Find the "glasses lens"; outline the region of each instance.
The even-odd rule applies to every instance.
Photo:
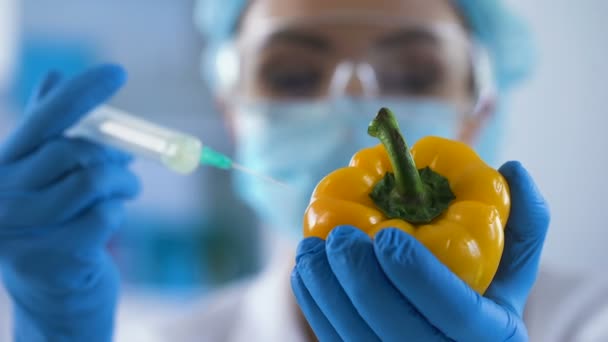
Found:
[[[445,23],[418,24],[387,20],[379,25],[377,18],[366,20],[358,18],[354,21],[313,20],[306,22],[268,22],[256,33],[243,33],[238,43],[239,67],[240,72],[237,95],[251,99],[288,100],[316,100],[344,94],[357,97],[435,97],[452,102],[470,102],[473,95],[473,66],[470,49],[470,40],[462,27]],[[345,64],[353,67],[344,68]]]

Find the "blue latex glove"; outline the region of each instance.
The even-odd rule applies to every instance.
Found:
[[[413,237],[396,229],[384,229],[372,240],[362,232],[352,227],[339,227],[332,231],[326,242],[316,238],[305,239],[299,246],[296,266],[292,274],[292,288],[299,304],[310,325],[321,341],[483,341],[527,341],[527,331],[522,319],[522,313],[530,290],[536,278],[540,256],[549,222],[549,212],[545,202],[528,174],[518,162],[508,162],[500,170],[511,186],[512,209],[505,233],[505,247],[498,271],[490,287],[483,297],[479,295],[453,274]]]
[[[105,65],[90,70],[70,80],[62,80],[59,74],[50,73],[32,99],[24,119],[9,138],[0,147],[0,261],[4,283],[13,301],[16,341],[111,341],[114,313],[118,292],[118,279],[116,270],[105,249],[106,243],[123,218],[122,202],[135,196],[139,190],[139,180],[126,168],[131,158],[125,154],[78,139],[65,138],[64,131],[96,106],[108,100],[124,83],[126,76],[124,71],[117,66]]]

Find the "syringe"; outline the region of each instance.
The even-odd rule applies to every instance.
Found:
[[[280,185],[285,185],[267,176],[258,174],[242,166],[235,163],[227,156],[203,145],[199,139],[191,135],[169,129],[136,117],[124,111],[108,106],[102,106],[86,117],[68,132],[68,136],[81,137],[102,144],[106,144],[131,153],[136,156],[141,156],[158,161],[171,170],[183,174],[192,173],[200,164],[228,170],[232,168],[246,172]]]

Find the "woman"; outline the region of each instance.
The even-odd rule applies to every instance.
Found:
[[[520,24],[497,1],[399,0],[260,0],[248,1],[203,1],[199,23],[209,36],[210,46],[205,71],[234,135],[238,162],[289,183],[290,191],[248,178],[237,178],[236,189],[259,214],[271,231],[268,246],[273,252],[267,269],[256,279],[226,290],[199,307],[165,331],[153,332],[145,339],[215,341],[402,340],[501,340],[526,341],[528,328],[535,329],[535,322],[523,322],[523,310],[537,274],[538,263],[549,220],[548,208],[531,179],[519,163],[508,163],[499,168],[511,186],[513,209],[506,229],[505,248],[498,273],[484,297],[477,296],[407,234],[393,229],[382,230],[373,241],[351,227],[338,227],[326,242],[316,239],[303,239],[296,253],[295,245],[300,236],[301,216],[315,183],[328,172],[345,164],[354,151],[371,143],[365,128],[380,106],[393,108],[409,142],[428,134],[460,139],[476,147],[491,164],[500,138],[505,98],[510,88],[526,73],[529,62]],[[123,201],[137,194],[137,178],[127,170],[128,157],[106,148],[63,137],[62,132],[95,106],[107,100],[124,83],[124,73],[115,66],[101,66],[67,82],[51,74],[35,97],[29,116],[0,150],[0,162],[7,174],[1,188],[8,208],[0,218],[3,267],[6,285],[15,304],[16,335],[24,340],[51,339],[110,340],[117,290],[114,268],[102,248],[117,225]],[[580,335],[547,335],[533,335],[540,340],[569,339]],[[564,326],[583,317],[574,311]],[[44,174],[27,171],[45,169]]]

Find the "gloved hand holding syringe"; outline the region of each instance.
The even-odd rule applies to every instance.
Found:
[[[287,185],[267,176],[259,174],[232,161],[229,157],[202,144],[201,140],[191,135],[163,127],[132,115],[124,111],[108,106],[101,106],[86,117],[68,132],[69,136],[84,138],[94,142],[111,146],[126,151],[135,155],[158,161],[171,170],[181,174],[188,174],[193,172],[201,165],[206,165],[226,170],[233,169],[245,172],[283,186]]]

